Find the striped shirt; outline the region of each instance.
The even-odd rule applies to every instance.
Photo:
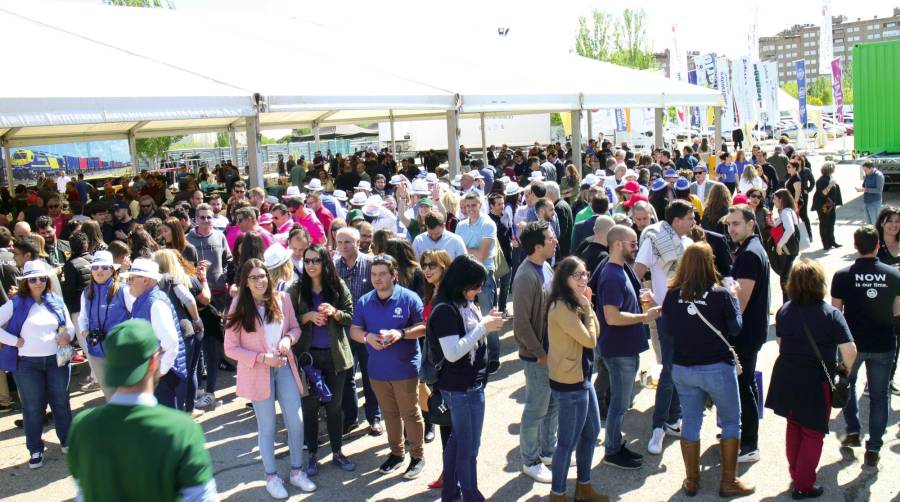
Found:
[[[361,297],[373,289],[371,282],[371,272],[372,256],[360,253],[357,257],[355,264],[352,268],[348,267],[343,257],[336,258],[334,263],[337,272],[340,277],[345,283],[350,291],[352,299],[354,303]]]

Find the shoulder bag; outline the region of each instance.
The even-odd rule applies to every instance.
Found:
[[[816,356],[819,360],[832,393],[831,400],[831,404],[832,408],[844,408],[849,401],[850,387],[849,377],[841,371],[835,371],[833,375],[829,371],[811,333],[804,320],[801,318],[804,332]]]
[[[733,347],[716,327],[705,318],[699,308],[693,302],[689,302],[689,305],[694,308],[699,318],[720,338],[727,347],[733,358],[737,375],[742,375],[743,370],[736,352]]]

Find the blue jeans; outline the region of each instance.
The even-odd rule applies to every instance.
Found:
[[[867,224],[875,225],[882,205],[882,201],[869,203],[870,202],[864,202],[864,210]]]
[[[672,373],[674,345],[673,337],[667,331],[661,319],[656,322],[662,362],[662,368],[656,392],[652,423],[652,428],[662,428],[664,423],[675,424],[681,417],[681,406],[678,394],[672,380]]]
[[[722,439],[741,438],[741,406],[736,369],[734,365],[725,362],[705,365],[689,366],[673,365],[673,379],[682,401],[683,418],[682,439],[689,441],[698,441],[704,413],[707,395],[711,398],[716,407],[722,433]]]
[[[886,428],[888,418],[890,373],[893,360],[893,352],[859,352],[850,376],[850,399],[842,411],[847,425],[847,433],[860,433],[861,427],[858,415],[858,404],[855,386],[859,370],[864,361],[866,365],[866,374],[868,382],[870,408],[869,413],[869,438],[866,442],[866,451],[880,451],[883,444],[882,438]]]
[[[276,420],[275,401],[277,400],[281,409],[284,422],[288,432],[288,441],[291,469],[297,470],[301,468],[302,462],[304,434],[300,394],[289,365],[279,368],[270,368],[270,396],[264,400],[253,401],[253,407],[258,427],[258,445],[266,475],[278,474],[274,451]]]
[[[534,465],[540,462],[540,457],[552,457],[555,448],[558,425],[558,403],[550,392],[548,368],[537,363],[523,360],[524,372],[526,384],[526,392],[520,430],[520,452],[524,465],[529,466]]]
[[[609,374],[609,387],[610,399],[606,423],[605,454],[610,455],[618,454],[622,447],[621,429],[625,414],[630,406],[635,378],[637,374],[639,363],[639,356],[628,356],[624,357],[612,357],[603,359]]]
[[[23,420],[27,446],[29,453],[44,452],[44,443],[42,439],[44,415],[48,403],[52,411],[57,435],[61,446],[67,446],[67,437],[72,418],[69,397],[69,385],[71,374],[71,367],[68,363],[63,367],[57,367],[56,354],[50,356],[38,357],[23,356],[19,358],[14,376],[22,406]]]
[[[451,412],[452,431],[443,452],[443,476],[442,501],[452,501],[460,492],[465,502],[483,502],[485,498],[478,488],[477,475],[477,462],[485,412],[485,400],[484,387],[480,386],[476,389],[471,389],[464,392],[440,391]]]
[[[577,479],[578,483],[590,483],[591,469],[594,451],[601,427],[600,415],[597,397],[593,387],[589,382],[585,388],[575,391],[560,392],[554,390],[553,394],[559,402],[559,420],[558,441],[552,462],[552,493],[565,494],[569,467],[572,451],[576,451]]]
[[[487,276],[482,286],[482,289],[478,296],[479,305],[482,315],[486,315],[496,306],[496,296],[497,290],[495,280],[491,271],[488,271]],[[500,355],[500,347],[499,332],[490,332],[487,338],[488,358],[489,362],[495,362],[499,361]]]
[[[196,336],[184,338],[185,352],[187,364],[187,374],[186,391],[181,409],[190,412],[194,410],[194,400],[196,396],[198,381],[197,370],[202,348],[202,342],[198,340]]]
[[[354,366],[349,369],[345,382],[344,394],[342,398],[342,405],[344,416],[344,424],[357,423],[359,415],[359,410],[355,378],[357,367],[360,371],[362,376],[362,382],[365,400],[365,413],[366,419],[370,425],[376,421],[381,421],[382,417],[376,396],[371,387],[368,374],[368,354],[366,346],[350,339],[350,345],[354,358]]]

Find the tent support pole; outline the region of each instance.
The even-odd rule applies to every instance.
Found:
[[[238,159],[238,148],[237,144],[236,139],[235,129],[233,125],[228,125],[228,131],[229,141],[231,152],[231,158],[234,165],[240,170],[240,165]]]
[[[485,119],[485,115],[482,111],[480,114],[481,137],[482,151],[482,157],[483,167],[488,167],[487,147],[488,149],[486,138]]]
[[[138,176],[140,170],[138,164],[138,156],[136,146],[136,140],[134,131],[129,131],[128,136],[128,140],[129,150],[131,161],[133,173],[134,176]]]
[[[393,112],[392,110],[389,111],[390,129],[390,139],[391,153],[396,157],[397,154],[396,150],[395,131],[395,124]]]
[[[259,115],[257,114],[247,118],[247,140],[249,171],[249,183],[250,187],[259,187],[264,188],[264,165],[262,164],[259,146],[260,133],[259,124]]]
[[[581,127],[581,110],[574,110],[570,112],[572,131],[572,138],[571,142],[572,148],[572,160],[574,163],[577,172],[582,172],[582,154],[583,150],[582,146]]]
[[[448,157],[449,175],[451,179],[460,173],[459,144],[459,118],[457,110],[449,110],[447,113],[447,123],[448,145],[447,153]]]
[[[588,143],[589,145],[591,140],[595,139],[593,133],[593,113],[589,108],[587,111],[587,129]]]
[[[313,123],[314,138],[316,150],[317,152],[321,152],[320,141],[320,130],[318,120]]]
[[[655,148],[664,148],[663,127],[664,108],[654,108],[654,130]]]
[[[13,172],[11,162],[11,158],[9,146],[8,141],[4,139],[0,139],[0,144],[2,144],[2,151],[6,175],[7,183],[11,194],[14,190],[14,185]]]
[[[716,155],[721,149],[720,140],[721,142],[722,132],[721,130],[722,126],[722,106],[713,107],[714,115],[714,131],[713,146],[714,144],[713,154]]]

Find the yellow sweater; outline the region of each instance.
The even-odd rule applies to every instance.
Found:
[[[550,308],[548,314],[548,329],[549,345],[548,362],[549,378],[554,381],[565,384],[576,384],[584,381],[584,375],[582,365],[582,356],[583,348],[592,348],[596,347],[600,329],[599,322],[592,308],[587,309],[584,313],[580,314],[572,310],[564,302],[555,302]]]

